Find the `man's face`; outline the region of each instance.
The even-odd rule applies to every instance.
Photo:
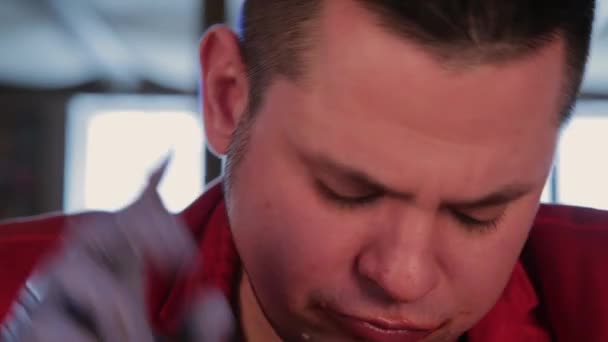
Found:
[[[556,42],[529,57],[497,65],[486,65],[458,71],[445,69],[418,47],[377,27],[367,12],[347,2],[330,1],[320,20],[321,38],[314,49],[303,84],[276,77],[269,89],[251,130],[246,154],[233,172],[236,177],[228,204],[234,237],[246,271],[261,306],[270,322],[285,340],[299,340],[304,333],[314,340],[351,340],[356,336],[391,336],[396,340],[405,340],[398,330],[403,328],[432,330],[427,339],[453,339],[474,325],[494,305],[509,278],[530,229],[550,165],[557,136],[564,65],[562,43]]]

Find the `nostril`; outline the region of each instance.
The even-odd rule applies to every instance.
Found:
[[[384,270],[380,268],[380,264],[374,260],[369,254],[365,254],[358,257],[356,263],[356,270],[358,280],[359,278],[360,285],[366,294],[372,298],[382,303],[391,304],[395,303],[395,298],[386,288],[387,277],[388,270]]]
[[[366,296],[382,305],[388,305],[395,304],[395,298],[389,293],[373,278],[366,276],[359,276],[359,284]]]

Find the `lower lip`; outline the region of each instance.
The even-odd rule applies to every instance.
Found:
[[[330,314],[334,320],[338,323],[340,327],[347,331],[356,338],[375,342],[416,342],[420,341],[429,335],[432,331],[422,330],[394,329],[385,329],[377,326],[369,322],[332,312]]]

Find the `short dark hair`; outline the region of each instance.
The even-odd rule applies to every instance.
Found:
[[[529,54],[558,37],[565,38],[568,83],[566,90],[563,120],[568,116],[578,94],[588,56],[596,0],[351,0],[358,2],[376,16],[380,25],[392,32],[410,39],[431,51],[433,55],[447,62],[482,63],[496,63]],[[311,46],[314,23],[321,11],[324,0],[246,0],[241,17],[241,46],[251,85],[250,104],[249,109],[251,113],[255,112],[263,98],[266,88],[275,75],[281,75],[295,80],[304,73],[306,60],[303,56]]]

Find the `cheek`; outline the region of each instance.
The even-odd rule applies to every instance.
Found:
[[[471,235],[466,236],[461,232],[444,238],[442,259],[451,291],[450,295],[458,299],[462,323],[469,327],[491,309],[502,293],[511,275],[514,266],[517,262],[535,216],[537,205],[537,201],[534,194],[512,206],[495,231],[477,236]]]
[[[238,181],[233,185],[230,220],[238,250],[258,296],[270,305],[283,305],[278,303],[286,303],[291,311],[300,311],[307,305],[308,295],[331,284],[341,284],[347,282],[360,240],[354,230],[322,202],[312,185],[313,181],[302,166],[288,156],[283,156],[275,148],[272,154],[263,151],[263,144],[253,144],[247,158],[243,160],[237,172]],[[264,297],[274,299],[265,301]]]

